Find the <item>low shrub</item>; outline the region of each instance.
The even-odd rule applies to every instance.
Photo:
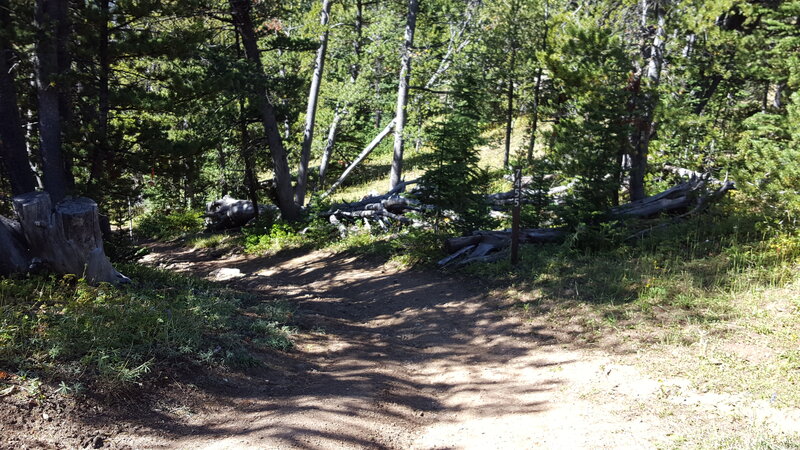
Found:
[[[153,239],[165,240],[172,239],[189,234],[197,233],[203,230],[204,226],[203,214],[201,211],[189,210],[172,210],[167,212],[159,211],[150,211],[138,219],[136,227],[136,234],[142,237]]]

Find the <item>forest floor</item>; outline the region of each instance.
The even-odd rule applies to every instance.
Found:
[[[598,448],[749,447],[784,442],[779,436],[800,432],[800,412],[732,393],[700,392],[685,378],[662,379],[647,371],[648,359],[631,347],[607,341],[604,345],[586,343],[561,326],[524,317],[508,308],[510,301],[477,280],[451,274],[402,268],[371,258],[324,252],[290,252],[259,258],[199,251],[168,244],[154,244],[147,263],[206,277],[218,268],[237,268],[244,275],[227,282],[265,302],[281,298],[296,306],[295,348],[290,351],[258,354],[261,366],[239,372],[188,373],[179,368],[156,375],[164,381],[146,387],[140,394],[118,399],[113,406],[96,403],[61,406],[11,405],[25,421],[35,422],[35,433],[5,441],[11,447],[209,448],[220,449],[259,448]]]

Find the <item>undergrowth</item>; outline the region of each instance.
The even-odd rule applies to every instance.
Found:
[[[204,228],[203,212],[194,210],[172,210],[168,211],[152,210],[138,218],[135,227],[135,232],[137,236],[151,239],[168,240],[200,232]]]
[[[50,380],[82,384],[95,384],[110,389],[121,388],[141,380],[154,368],[177,361],[206,365],[222,365],[234,368],[259,364],[248,349],[267,348],[287,349],[291,347],[291,310],[283,303],[260,303],[244,294],[221,288],[203,280],[137,265],[121,265],[120,270],[134,280],[132,284],[119,287],[104,284],[93,286],[76,277],[34,276],[27,278],[0,278],[0,365],[4,370],[36,375]]]

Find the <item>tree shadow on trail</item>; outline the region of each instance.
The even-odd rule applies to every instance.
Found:
[[[232,284],[251,292],[264,300],[285,299],[297,307],[299,332],[296,349],[286,354],[260,353],[264,366],[229,376],[226,382],[210,381],[202,386],[227,413],[198,423],[161,417],[141,419],[141,424],[172,439],[202,436],[218,439],[240,439],[239,443],[261,438],[266,446],[310,448],[347,446],[368,447],[396,447],[409,444],[409,433],[432,423],[440,424],[455,420],[460,413],[497,418],[546,412],[548,395],[562,383],[553,372],[560,366],[576,362],[548,348],[557,341],[546,329],[535,329],[502,316],[500,311],[485,295],[485,288],[473,281],[440,273],[392,270],[370,258],[340,255],[290,253],[266,258],[225,260],[224,267],[238,268],[247,275]],[[224,265],[210,259],[190,262],[201,276]],[[165,252],[161,263],[189,262],[190,253]]]

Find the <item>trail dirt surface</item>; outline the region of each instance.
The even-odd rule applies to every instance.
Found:
[[[146,263],[226,281],[233,287],[251,292],[254,302],[287,301],[296,307],[295,349],[254,354],[263,364],[246,371],[197,372],[179,367],[161,369],[130,399],[71,401],[56,394],[40,401],[24,395],[4,397],[6,409],[0,412],[0,448],[101,448],[314,449],[383,448],[391,449],[646,448],[680,447],[690,439],[696,446],[732,432],[747,433],[761,423],[774,432],[800,432],[800,410],[777,410],[771,404],[754,402],[742,395],[697,391],[690,381],[643,374],[638,368],[647,362],[614,346],[586,345],[570,330],[557,328],[545,320],[523,319],[477,280],[441,272],[402,269],[370,258],[320,252],[288,254],[259,258],[194,251],[174,245],[154,244]]]
[[[141,430],[127,436],[117,435],[116,440],[133,446],[195,448],[531,448],[645,448],[661,430],[653,430],[644,417],[630,417],[611,402],[600,404],[583,398],[602,384],[612,383],[605,374],[609,360],[562,344],[557,331],[536,327],[504,314],[498,303],[484,293],[488,290],[472,280],[441,273],[399,269],[370,259],[318,252],[280,258],[250,259],[240,256],[217,260],[175,247],[156,247],[149,260],[164,267],[206,275],[219,272],[219,268],[239,269],[243,275],[230,282],[268,299],[286,299],[296,305],[301,328],[291,364],[280,362],[231,381],[228,389],[213,400],[214,406],[175,418],[182,426],[165,427],[156,441]]]

